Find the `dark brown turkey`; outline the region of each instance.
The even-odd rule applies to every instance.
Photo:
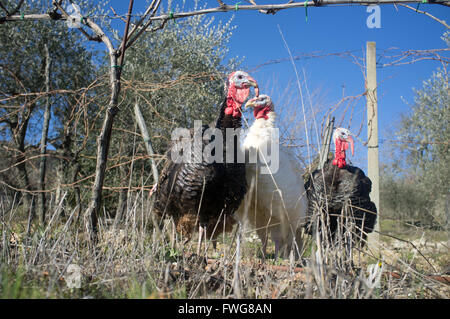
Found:
[[[168,153],[168,159],[161,173],[156,187],[154,211],[159,218],[172,217],[175,223],[177,231],[183,235],[187,240],[191,238],[197,226],[199,227],[199,244],[197,252],[198,254],[203,234],[213,239],[221,232],[224,226],[222,222],[229,223],[224,227],[229,228],[229,224],[234,222],[231,216],[239,206],[247,190],[245,171],[245,162],[237,162],[237,153],[239,149],[239,136],[235,135],[232,149],[226,147],[227,135],[233,133],[231,129],[239,129],[241,125],[241,107],[250,94],[250,87],[255,87],[255,94],[258,95],[258,84],[248,73],[241,71],[237,71],[230,74],[227,80],[226,96],[221,105],[220,112],[215,122],[210,125],[203,125],[201,129],[203,148],[215,140],[216,135],[204,136],[206,130],[216,128],[221,131],[223,138],[223,161],[215,160],[211,161],[204,157],[202,153],[194,151],[195,161],[178,161],[170,156],[175,147],[176,143],[172,145]],[[216,158],[220,150],[215,149],[210,153]],[[229,156],[234,159],[232,163],[226,160]],[[233,154],[227,155],[231,150]]]
[[[332,136],[336,147],[334,159],[328,159],[323,168],[314,170],[305,185],[309,202],[308,209],[308,217],[315,216],[317,223],[311,222],[308,227],[309,232],[313,233],[315,229],[320,231],[321,227],[319,222],[324,222],[329,231],[328,238],[330,241],[334,241],[337,233],[339,220],[343,221],[342,225],[348,225],[353,224],[355,228],[352,232],[352,243],[357,239],[361,239],[363,244],[367,234],[372,232],[376,222],[377,214],[377,209],[375,205],[371,200],[369,195],[371,191],[372,184],[370,179],[366,176],[362,170],[357,167],[347,165],[345,158],[345,151],[350,145],[353,154],[353,141],[348,130],[341,128],[337,128]]]

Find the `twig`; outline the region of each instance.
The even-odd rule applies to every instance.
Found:
[[[439,19],[427,12],[416,9],[408,5],[400,3],[396,3],[399,5],[405,7],[418,13],[420,13],[424,14],[434,20],[445,26],[448,29],[450,29],[449,25],[447,25],[445,21]]]
[[[16,7],[11,11],[8,11],[4,5],[0,2],[0,6],[5,12],[7,17],[13,15],[20,10],[21,7],[24,1],[25,0],[20,0]],[[0,25],[3,21],[2,20],[6,17],[0,17]]]
[[[437,270],[431,263],[413,243],[407,240],[405,240],[395,236],[389,234],[374,230],[374,232],[378,233],[381,235],[393,238],[394,239],[407,243],[411,245],[425,260],[433,269],[436,273],[437,271]]]
[[[88,33],[81,27],[79,29],[80,31],[89,41],[102,42],[101,37],[97,34],[96,36],[92,36]],[[57,1],[53,1],[53,5],[57,8],[62,12],[64,18],[68,20],[69,16],[68,14]],[[87,22],[86,20],[86,24],[87,26]],[[84,19],[87,20],[87,18]],[[26,17],[21,17],[24,18]]]
[[[153,17],[156,13],[161,1],[159,0],[158,1],[153,7],[152,10],[153,11],[149,19],[145,25],[139,29],[138,33],[137,33],[132,39],[130,34],[130,40],[127,42],[126,47],[127,48],[133,45],[133,44],[141,35],[151,24],[152,22],[151,17]],[[166,18],[161,27],[161,28],[164,27],[165,23],[167,20]],[[133,31],[134,34],[134,31],[138,29],[136,27]]]
[[[128,34],[130,19],[133,7],[133,0],[130,0],[129,5],[127,17],[124,34],[121,46],[119,50],[120,54],[119,67],[120,65],[119,72],[119,80],[120,78],[121,70],[123,66],[123,63],[126,49],[126,45]]]

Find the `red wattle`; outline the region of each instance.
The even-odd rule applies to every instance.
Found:
[[[267,120],[268,118],[268,114],[271,110],[270,111],[270,107],[266,107],[264,108],[255,108],[254,111],[254,115],[255,119],[258,119],[263,118]]]
[[[346,166],[346,162],[345,159],[346,157],[345,150],[348,149],[348,143],[339,139],[338,138],[335,142],[335,157],[332,163],[334,165],[340,167],[338,168],[342,168]]]
[[[240,104],[231,97],[228,97],[227,102],[227,106],[224,111],[226,115],[231,115],[234,117],[241,117],[241,112],[240,110],[241,104]]]
[[[232,107],[226,107],[224,112],[225,112],[226,115],[232,115],[234,110],[233,109]]]
[[[241,111],[241,107],[242,105],[248,97],[251,90],[247,87],[237,89],[234,85],[235,84],[233,84],[228,87],[227,105],[225,109],[225,114],[227,115],[231,115],[234,117],[240,118],[242,114]]]
[[[235,98],[236,102],[242,105],[248,97],[250,92],[250,89],[248,88],[242,88],[237,90],[236,91]]]

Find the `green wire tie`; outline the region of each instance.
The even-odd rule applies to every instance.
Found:
[[[242,2],[237,2],[235,5],[235,11],[238,11],[239,9],[239,4]]]
[[[174,19],[174,14],[172,10],[169,12],[169,19],[173,19],[175,24],[177,24],[175,17]]]
[[[114,65],[111,67],[116,68],[121,68],[124,66],[118,65]]]
[[[308,6],[307,1],[304,2],[305,12],[305,21],[308,22],[308,17],[307,6],[307,4]]]
[[[80,22],[83,23],[85,22],[83,22],[84,18],[84,17],[81,17]]]
[[[24,20],[24,14],[23,12],[20,16],[20,19],[23,20]]]
[[[416,13],[418,11],[420,4],[420,2],[419,2],[416,8]],[[425,3],[423,4],[428,3],[428,0],[422,0],[421,4],[422,3]]]

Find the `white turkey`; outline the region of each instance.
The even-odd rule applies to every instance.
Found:
[[[278,135],[278,129],[275,124],[276,116],[273,102],[269,96],[261,94],[247,102],[246,107],[252,107],[255,119],[244,140],[243,145],[246,155],[246,176],[249,190],[245,200],[234,216],[246,229],[255,230],[262,243],[263,256],[266,256],[267,245],[269,234],[275,245],[275,256],[287,257],[292,248],[296,254],[301,251],[301,230],[306,218],[307,201],[302,174],[299,163],[294,154],[287,147],[279,146]],[[276,146],[271,150],[278,152],[278,165],[272,161],[277,161],[276,154],[267,155],[272,146]],[[251,160],[252,154],[258,154],[257,162]]]

